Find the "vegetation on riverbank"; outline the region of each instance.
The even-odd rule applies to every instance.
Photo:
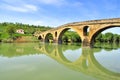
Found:
[[[0,41],[3,42],[12,42],[18,38],[20,38],[22,36],[27,36],[25,37],[30,36],[32,36],[34,32],[39,31],[44,31],[52,28],[48,26],[36,26],[27,24],[17,23],[11,23],[3,22],[5,23],[0,23]],[[19,28],[20,29],[24,30],[24,34],[20,34],[16,32]],[[33,38],[32,41],[34,38],[33,36]],[[36,39],[37,41],[37,38]]]
[[[108,32],[104,34],[101,33],[95,38],[95,42],[105,43],[103,42],[108,43],[114,43],[115,42],[120,43],[120,35],[118,34],[114,34],[110,32]],[[79,36],[76,32],[72,31],[67,31],[63,36],[62,38],[64,42],[81,42],[81,40]]]

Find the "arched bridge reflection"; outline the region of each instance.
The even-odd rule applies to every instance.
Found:
[[[73,70],[81,72],[88,75],[93,76],[102,80],[120,80],[120,73],[114,72],[110,70],[107,69],[100,64],[96,59],[94,55],[94,49],[88,48],[82,48],[81,56],[75,61],[73,62],[69,60],[65,57],[63,52],[65,51],[64,46],[60,45],[50,45],[46,44],[48,45],[40,45],[39,49],[38,47],[37,49],[41,52],[55,60],[60,63]],[[70,49],[69,45],[66,49]],[[75,48],[73,49],[77,49],[79,48]],[[99,51],[101,50],[96,50]]]

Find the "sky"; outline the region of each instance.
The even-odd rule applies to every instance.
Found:
[[[55,27],[68,23],[73,22],[77,22],[91,20],[101,19],[112,18],[120,18],[120,0],[0,0],[0,22],[17,22],[25,24],[37,25],[50,26]],[[118,32],[118,29],[117,31],[115,32]],[[120,31],[120,28],[119,30]]]

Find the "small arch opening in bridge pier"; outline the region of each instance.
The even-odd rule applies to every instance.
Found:
[[[48,43],[52,43],[53,41],[53,35],[50,33],[48,33],[45,37],[45,42]]]
[[[57,32],[55,32],[55,37],[57,37]]]
[[[66,28],[64,29],[63,29],[59,36],[58,41],[59,44],[64,43],[62,44],[75,43],[81,43],[81,39],[77,32],[74,30],[70,28]]]
[[[88,36],[89,34],[89,26],[85,26],[83,29],[83,34],[84,36]]]
[[[105,47],[106,46],[107,48],[107,44],[111,44],[111,48],[114,46],[112,45],[117,43],[118,45],[120,42],[120,26],[119,28],[120,25],[116,26],[117,25],[113,26],[107,26],[97,31],[96,32],[92,37],[91,40],[91,45],[94,47]],[[98,44],[99,43],[101,44]]]
[[[42,41],[43,39],[41,35],[38,37],[38,40]]]

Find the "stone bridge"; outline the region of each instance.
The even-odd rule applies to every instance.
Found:
[[[85,49],[87,48],[82,48],[82,51],[80,52],[81,54],[79,58],[75,61],[73,61],[73,62],[69,60],[64,56],[63,52],[64,46],[58,45],[40,45],[38,49],[38,46],[36,49],[48,56],[60,63],[69,68],[76,71],[81,72],[88,75],[95,77],[101,80],[120,80],[120,73],[114,72],[110,70],[109,70],[104,67],[98,62],[94,56],[94,52],[93,49],[89,48]],[[54,49],[49,49],[52,48]]]
[[[109,19],[93,20],[81,22],[75,22],[66,24],[50,30],[43,32],[35,34],[33,35],[36,36],[44,42],[47,42],[48,40],[48,35],[51,34],[52,34],[53,38],[53,41],[56,43],[62,43],[62,37],[65,32],[70,29],[75,30],[73,31],[77,32],[80,37],[82,42],[82,46],[88,46],[92,47],[94,44],[95,37],[100,33],[105,30],[109,28],[118,27],[120,27],[120,18],[111,18],[113,19]]]

